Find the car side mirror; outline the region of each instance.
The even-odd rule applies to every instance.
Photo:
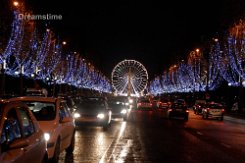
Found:
[[[10,142],[9,149],[15,149],[27,147],[29,145],[29,141],[25,139],[18,139],[14,140],[11,144]]]

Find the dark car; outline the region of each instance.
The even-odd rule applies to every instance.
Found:
[[[152,101],[151,103],[150,99],[146,98],[140,98],[139,100],[138,98],[137,105],[137,109],[142,110],[152,110],[153,108]]]
[[[177,117],[183,117],[185,121],[186,120],[187,122],[189,115],[189,111],[186,105],[185,104],[185,103],[177,101],[175,101],[170,107],[168,110],[168,118]]]
[[[111,111],[105,98],[101,97],[83,97],[77,107],[77,109],[73,114],[73,115],[75,119],[75,123],[77,126],[81,124],[85,124],[87,123],[103,126],[104,129],[107,129],[111,122]]]
[[[196,99],[195,104],[193,107],[194,114],[198,114],[196,115],[201,114],[202,114],[202,110],[205,106],[206,102],[206,100],[197,100]]]
[[[161,98],[159,102],[158,103],[158,108],[166,109],[170,107],[171,103],[169,99],[167,98]]]
[[[123,98],[113,97],[115,98],[109,98],[108,100],[108,104],[111,109],[112,113],[112,118],[123,118],[124,121],[126,121],[128,117],[129,113],[129,105],[127,101],[128,100],[123,100]]]

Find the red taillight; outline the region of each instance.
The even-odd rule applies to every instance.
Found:
[[[152,106],[152,103],[150,103],[150,106]]]
[[[222,109],[222,112],[225,112],[225,109]]]

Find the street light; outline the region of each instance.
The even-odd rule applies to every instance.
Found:
[[[14,0],[13,4],[16,8],[17,7],[19,6],[19,2],[15,1]]]
[[[197,67],[196,69],[197,63],[197,59],[200,63],[200,59],[202,55],[200,49],[198,48],[193,51],[191,51],[188,57],[188,63],[189,63],[193,65],[194,65],[193,68],[193,73],[194,77],[193,82],[193,98],[195,98],[195,94],[196,88],[195,90],[196,84],[196,71]]]

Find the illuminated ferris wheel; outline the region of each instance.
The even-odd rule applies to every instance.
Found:
[[[112,85],[115,90],[117,94],[124,95],[140,95],[145,89],[147,85],[148,79],[148,74],[146,68],[139,62],[135,60],[124,60],[120,62],[114,67],[114,68],[111,75]]]

